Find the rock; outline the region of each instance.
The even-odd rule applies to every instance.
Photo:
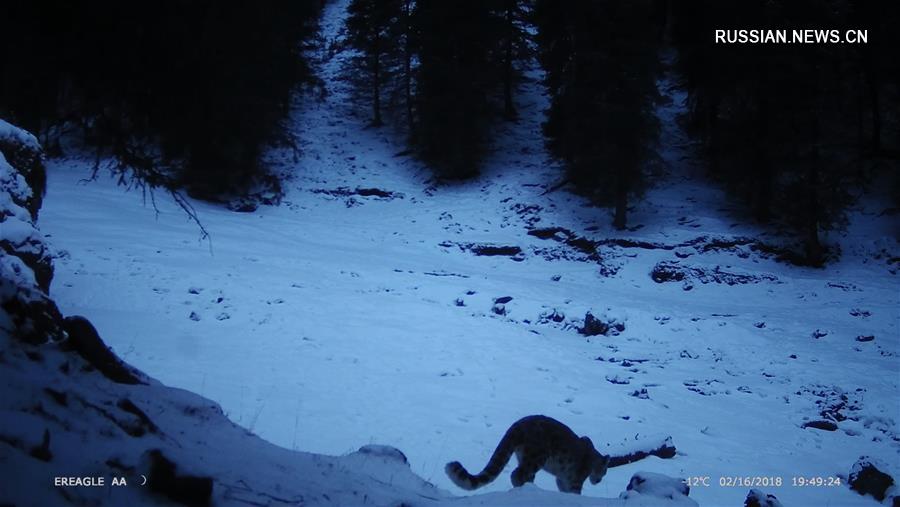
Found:
[[[200,321],[201,319],[199,315],[196,312],[192,311],[189,316],[189,319],[195,321]]]
[[[709,267],[684,265],[678,261],[659,261],[651,271],[650,276],[656,283],[675,282],[683,282],[682,286],[683,290],[691,290],[693,286],[692,280],[705,284],[712,283],[730,285],[756,284],[765,282],[780,283],[776,276],[768,273],[756,274],[731,272],[719,266]]]
[[[32,224],[19,220],[14,217],[3,217],[0,211],[0,229],[5,233],[0,240],[0,249],[8,254],[19,258],[32,272],[37,286],[43,293],[48,294],[54,271],[52,254],[49,248],[44,242],[37,227]]]
[[[565,320],[565,314],[561,312],[557,309],[553,309],[552,311],[548,312],[544,312],[539,316],[538,322],[544,324],[551,322],[560,323]]]
[[[255,212],[258,208],[258,203],[254,202],[254,201],[247,198],[240,198],[228,202],[226,205],[227,208],[232,211],[242,213],[248,213]]]
[[[589,312],[585,316],[583,327],[578,331],[582,334],[587,336],[606,335],[609,330],[608,324],[598,319]]]
[[[359,453],[382,457],[394,460],[408,465],[408,460],[404,453],[398,449],[391,446],[369,444],[361,447],[358,451]]]
[[[62,327],[62,315],[48,294],[53,275],[52,254],[36,224],[38,214],[45,188],[45,174],[42,149],[33,135],[0,119],[0,231],[0,274],[0,316],[9,316],[0,320],[0,333],[7,333],[21,341],[35,345],[64,339],[65,333]]]
[[[504,297],[495,298],[494,301],[495,304],[505,304],[510,302],[513,298],[514,297],[508,296],[502,296]]]
[[[469,248],[475,255],[482,256],[511,256],[509,257],[517,256],[522,254],[521,248],[517,246],[482,245],[475,244]]]
[[[681,266],[676,262],[669,262],[664,261],[657,263],[651,271],[651,277],[656,283],[660,283],[676,281],[683,281],[685,277],[685,273],[681,270]]]
[[[351,189],[348,187],[339,187],[333,190],[323,189],[316,189],[312,190],[313,193],[322,194],[338,197],[349,197],[357,202],[352,196],[367,197],[373,197],[381,199],[388,199],[403,198],[404,194],[375,188],[363,188]]]
[[[17,170],[22,176],[30,191],[25,196],[13,195],[13,202],[27,210],[31,216],[32,221],[37,221],[39,211],[46,188],[46,171],[44,163],[44,153],[36,138],[31,134],[0,119],[0,151],[8,164]]]
[[[663,437],[646,437],[639,440],[631,441],[626,443],[619,449],[610,449],[610,458],[609,467],[618,467],[644,459],[652,455],[664,459],[672,459],[676,454],[676,449],[673,443],[671,436]]]
[[[874,340],[875,339],[874,335],[860,335],[856,337],[856,341],[861,342],[869,342]]]
[[[449,248],[455,246],[463,251],[468,251],[477,256],[508,256],[511,260],[519,262],[525,260],[525,254],[519,246],[470,243],[457,243],[449,241],[445,241],[438,244],[444,248]]]
[[[594,316],[591,312],[587,312],[585,316],[583,327],[579,328],[579,333],[588,336],[604,335],[609,336],[609,335],[616,336],[625,330],[625,325],[614,318],[604,321]]]
[[[12,280],[6,276],[17,272],[8,269],[0,279],[0,294],[9,295],[9,299],[0,299],[0,306],[8,315],[12,326],[8,329],[0,320],[0,331],[8,332],[17,339],[30,344],[37,345],[45,343],[49,340],[54,341],[60,341],[64,339],[65,334],[62,326],[63,318],[55,303],[35,286],[29,287],[17,284],[16,280]],[[13,265],[13,269],[20,269],[23,275],[27,272],[27,268],[19,260],[0,251],[0,264],[5,264],[10,260],[14,259],[19,262]]]
[[[45,429],[43,434],[42,443],[39,445],[32,448],[29,453],[32,457],[47,462],[51,461],[53,456],[49,449],[50,441],[50,434],[48,429]]]
[[[625,492],[621,493],[619,497],[626,500],[635,499],[642,497],[653,497],[663,499],[674,500],[680,504],[695,505],[697,504],[688,498],[690,488],[683,479],[670,477],[662,474],[641,471],[634,474],[630,480]]]
[[[575,234],[567,229],[560,227],[548,227],[546,228],[536,228],[528,231],[527,234],[541,239],[553,239],[557,241],[563,241],[569,238],[575,237]]]
[[[782,505],[774,495],[766,494],[759,490],[751,489],[748,494],[745,500],[744,507],[782,507]]]
[[[861,456],[851,469],[849,476],[849,487],[862,495],[868,494],[872,496],[880,502],[884,500],[886,496],[886,492],[895,482],[893,478],[878,467],[887,468],[882,464],[876,462],[868,456]],[[896,503],[896,496],[894,502]]]
[[[376,188],[358,188],[356,191],[357,194],[361,196],[367,197],[371,196],[391,199],[395,197],[395,194],[392,192],[383,190]]]
[[[815,420],[813,421],[808,421],[802,424],[801,428],[813,428],[828,431],[833,431],[837,430],[837,425],[831,421],[819,420]]]
[[[507,312],[505,305],[501,304],[494,304],[491,309],[492,313],[496,314],[497,315],[504,316],[508,313]]]
[[[213,478],[206,476],[184,475],[178,473],[178,468],[176,463],[164,456],[158,448],[145,453],[143,459],[146,467],[147,483],[148,490],[161,494],[178,503],[191,506],[202,506],[209,505],[212,496],[213,484]]]
[[[130,431],[126,430],[134,436],[141,436],[147,433],[159,433],[159,429],[155,423],[147,416],[147,414],[128,398],[123,398],[118,401],[116,406],[122,410],[131,414],[137,418],[138,423],[131,425]]]
[[[143,383],[128,366],[124,363],[107,347],[90,321],[82,316],[71,316],[64,319],[63,325],[68,337],[66,344],[84,358],[87,362],[93,366],[102,374],[114,382],[125,384],[139,384]]]
[[[566,244],[585,254],[595,254],[597,246],[595,242],[582,237],[577,237],[566,241]]]

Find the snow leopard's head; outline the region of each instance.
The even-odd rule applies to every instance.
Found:
[[[595,449],[591,440],[587,437],[582,437],[582,439],[588,448],[589,464],[590,471],[589,474],[590,483],[595,485],[599,483],[606,474],[610,458],[610,456],[602,454]]]

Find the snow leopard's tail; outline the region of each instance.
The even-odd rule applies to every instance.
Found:
[[[461,463],[456,461],[448,463],[445,467],[445,471],[454,484],[465,490],[474,490],[491,482],[497,478],[511,458],[519,439],[519,435],[514,426],[509,429],[501,440],[484,469],[476,475],[470,474]]]

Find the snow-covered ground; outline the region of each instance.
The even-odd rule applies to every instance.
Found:
[[[65,315],[85,314],[119,355],[157,380],[216,400],[233,421],[280,447],[333,455],[349,453],[366,444],[387,444],[403,450],[414,473],[444,490],[463,495],[442,472],[445,462],[458,460],[471,470],[482,468],[508,425],[528,413],[558,418],[608,452],[646,435],[670,435],[679,452],[674,459],[651,458],[611,470],[598,486],[585,485],[584,495],[616,498],[635,471],[645,470],[675,477],[711,477],[711,486],[693,486],[690,496],[702,505],[740,505],[750,486],[721,487],[720,477],[781,477],[782,487],[759,486],[788,505],[873,505],[846,487],[846,474],[861,454],[876,457],[900,473],[900,329],[900,285],[894,271],[874,254],[885,249],[897,256],[896,226],[873,209],[855,209],[849,231],[827,239],[844,247],[841,260],[821,270],[788,266],[746,246],[711,248],[712,241],[749,237],[778,242],[740,217],[722,192],[706,183],[675,120],[684,96],[667,80],[661,86],[673,100],[660,109],[666,177],[630,214],[631,231],[613,232],[608,210],[595,208],[563,190],[543,194],[561,175],[545,152],[540,127],[546,102],[535,71],[522,87],[518,123],[500,125],[497,146],[479,180],[461,184],[431,184],[429,171],[404,155],[388,129],[365,129],[367,109],[355,103],[337,75],[343,55],[324,60],[319,70],[329,92],[322,102],[307,97],[295,122],[303,153],[296,164],[286,152],[271,156],[291,177],[283,204],[242,214],[194,201],[212,242],[200,241],[198,229],[171,200],[157,195],[158,211],[107,178],[85,184],[91,163],[74,159],[52,161],[40,227],[60,253],[51,293]],[[599,260],[563,242],[527,234],[532,228],[560,227],[591,240],[628,239],[599,246]],[[586,337],[576,332],[586,313],[625,324],[620,335]],[[660,261],[679,262],[695,280],[657,284],[649,274]],[[333,38],[343,15],[341,1],[327,5],[322,31]],[[838,487],[797,487],[791,478],[845,476]],[[522,252],[513,256],[475,256],[472,245],[516,246]],[[478,493],[508,491],[510,469]],[[802,427],[805,421],[835,419],[837,432]],[[555,491],[552,477],[539,473],[537,487]],[[391,192],[384,197],[353,192],[368,187]],[[495,298],[511,298],[496,313]]]

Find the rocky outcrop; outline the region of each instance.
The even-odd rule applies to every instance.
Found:
[[[62,317],[54,302],[48,296],[53,273],[51,253],[36,225],[46,179],[42,151],[34,136],[0,119],[0,307],[5,311],[0,320],[0,330],[29,343],[40,343],[63,338]]]

